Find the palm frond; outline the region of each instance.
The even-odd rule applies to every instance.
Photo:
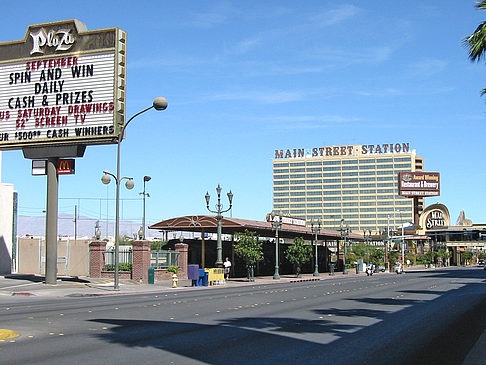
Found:
[[[479,61],[485,56],[486,50],[486,22],[484,22],[478,26],[474,33],[464,39],[464,43],[468,48],[469,57],[472,62]],[[485,8],[486,6],[486,0],[485,2]]]

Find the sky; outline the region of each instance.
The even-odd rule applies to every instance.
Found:
[[[427,198],[427,205],[439,201],[448,207],[454,224],[461,210],[475,223],[486,223],[485,197],[484,138],[486,130],[486,99],[480,97],[480,91],[486,87],[485,62],[471,63],[462,42],[486,17],[486,12],[475,9],[473,1],[324,1],[136,1],[31,1],[3,3],[0,42],[23,39],[28,25],[75,18],[85,23],[89,30],[118,27],[127,32],[127,74],[126,115],[130,116],[151,105],[154,98],[164,96],[170,104],[165,111],[150,110],[134,119],[127,128],[127,137],[121,144],[121,175],[134,178],[135,188],[131,191],[121,188],[121,220],[142,221],[143,176],[152,176],[146,184],[146,223],[151,224],[176,216],[207,213],[204,195],[209,191],[214,208],[217,184],[221,184],[223,208],[229,207],[226,194],[230,189],[234,195],[232,216],[263,221],[272,208],[272,160],[275,149],[304,148],[338,145],[395,143],[408,142],[425,161],[425,170],[441,172],[441,197]],[[114,221],[115,184],[102,185],[103,170],[116,171],[116,145],[87,146],[84,157],[76,159],[76,174],[59,178],[59,213],[73,214],[76,207],[79,216],[106,221]],[[41,216],[46,204],[46,176],[31,176],[31,160],[25,159],[21,151],[5,151],[2,155],[2,183],[12,183],[19,194],[19,215]]]

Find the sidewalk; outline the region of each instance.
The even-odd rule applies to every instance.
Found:
[[[280,280],[274,280],[272,276],[257,276],[253,282],[249,282],[246,278],[230,278],[225,284],[210,286],[192,286],[192,281],[185,279],[179,279],[177,288],[172,288],[172,284],[170,280],[166,280],[156,281],[155,284],[142,284],[129,280],[120,280],[119,290],[114,290],[114,282],[110,279],[100,279],[85,277],[59,277],[56,285],[49,285],[44,283],[44,278],[36,275],[21,275],[13,274],[5,276],[0,276],[0,296],[23,296],[58,297],[94,296],[165,292],[169,291],[184,290],[204,290],[210,288],[233,287],[245,285],[259,285],[280,283],[301,282],[309,282],[321,280],[328,280],[333,278],[358,276],[355,271],[348,270],[348,275],[345,275],[341,272],[336,272],[334,276],[329,275],[329,273],[322,273],[317,277],[312,274],[302,274],[302,277],[296,279],[295,275],[281,275]],[[362,272],[359,276],[366,276]]]
[[[154,293],[181,290],[202,290],[210,288],[225,287],[234,287],[244,285],[260,285],[281,283],[302,282],[308,282],[320,280],[330,280],[334,278],[341,278],[361,276],[367,276],[364,273],[356,274],[355,269],[349,269],[346,276],[341,272],[337,272],[332,277],[328,272],[322,273],[318,276],[313,276],[313,274],[302,274],[302,277],[296,279],[295,275],[281,275],[279,280],[274,280],[272,276],[261,276],[255,277],[255,281],[250,282],[245,278],[231,278],[222,285],[195,287],[190,280],[184,279],[179,279],[177,288],[172,288],[172,284],[170,280],[166,280],[156,281],[155,284],[142,284],[129,280],[120,280],[119,290],[114,290],[114,283],[111,279],[83,277],[59,277],[56,285],[50,285],[44,284],[44,277],[36,275],[31,275],[13,274],[4,276],[0,276],[0,296],[23,296],[56,297],[94,296],[113,295],[117,295],[145,293]],[[420,270],[424,270],[423,266],[406,268],[406,271]],[[390,274],[380,272],[374,275],[383,275]]]

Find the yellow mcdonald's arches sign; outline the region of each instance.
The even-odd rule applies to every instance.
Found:
[[[59,159],[58,161],[57,174],[63,175],[64,174],[74,174],[75,172],[75,160],[73,159]]]

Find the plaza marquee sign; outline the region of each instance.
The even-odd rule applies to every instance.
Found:
[[[29,26],[23,40],[0,43],[0,149],[20,149],[26,147],[66,144],[98,144],[115,143],[125,119],[125,93],[126,33],[118,28],[111,28],[89,31],[84,23],[77,20],[69,20]]]
[[[302,148],[298,148],[282,150],[275,150],[274,158],[277,159],[298,158],[319,157],[332,157],[357,156],[368,155],[385,154],[406,153],[410,152],[410,143],[389,143],[391,144],[365,145],[353,145],[333,146],[315,147],[310,150]]]
[[[417,197],[440,196],[440,173],[436,172],[399,172],[398,177],[398,188],[400,196],[409,197]]]

